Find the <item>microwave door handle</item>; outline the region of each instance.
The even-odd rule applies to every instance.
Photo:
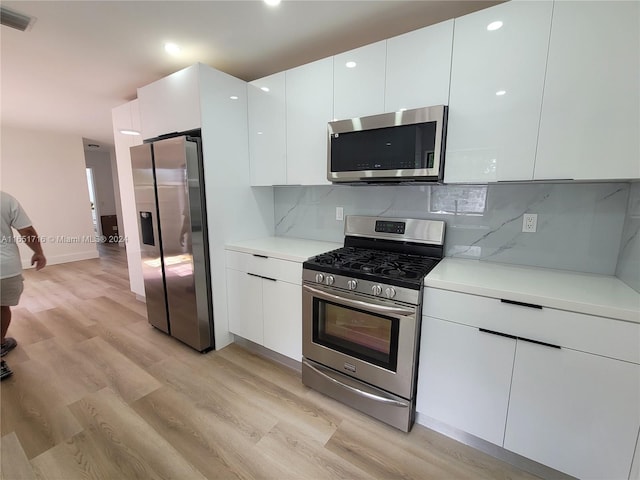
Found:
[[[325,292],[304,284],[303,288],[315,296],[328,300],[337,302],[341,304],[358,308],[363,308],[375,313],[405,316],[411,316],[416,314],[415,309],[409,308],[396,307],[373,304],[368,302],[346,298]]]

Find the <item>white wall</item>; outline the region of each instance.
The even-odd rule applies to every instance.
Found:
[[[21,129],[3,126],[1,130],[0,188],[16,197],[27,212],[43,242],[43,249],[49,265],[98,257],[94,236],[87,182],[82,138],[77,136]],[[30,264],[31,252],[26,246],[21,245],[23,267]]]
[[[141,260],[137,218],[136,216],[134,188],[129,147],[142,144],[142,137],[121,134],[120,129],[131,129],[140,131],[140,123],[138,107],[138,99],[112,109],[112,118],[114,130],[115,153],[117,161],[118,183],[120,200],[122,205],[122,229],[119,234],[125,236],[126,242],[128,268],[131,291],[141,297],[145,297],[144,283]]]

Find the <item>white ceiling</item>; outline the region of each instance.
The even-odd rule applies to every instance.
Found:
[[[35,17],[35,21],[25,33],[5,26],[0,27],[1,53],[1,112],[3,125],[75,134],[84,137],[85,143],[96,143],[106,150],[113,144],[111,109],[135,98],[137,88],[197,62],[201,62],[247,81],[280,71],[500,3],[496,1],[375,0],[341,1],[284,0],[279,7],[269,7],[259,0],[207,1],[3,1],[3,6],[17,12]],[[182,47],[181,55],[173,58],[164,52],[163,43],[171,40]]]

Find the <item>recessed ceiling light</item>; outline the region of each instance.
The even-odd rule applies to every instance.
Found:
[[[264,0],[265,3],[270,6],[276,6],[280,4],[281,2],[281,0]]]
[[[135,130],[125,129],[120,129],[119,132],[126,135],[136,135],[134,136],[140,135],[140,132]]]
[[[498,96],[502,96],[506,94],[506,91],[504,90],[498,90],[500,91],[496,91],[495,95]]]
[[[258,131],[257,133],[258,135],[262,135],[264,133],[262,131]]]
[[[357,63],[353,61],[348,61],[350,62],[346,62],[345,66],[348,68],[355,68],[357,64]]]
[[[487,27],[488,32],[489,31],[493,31],[497,30],[503,26],[503,22],[501,21],[493,21],[495,22],[491,22]]]
[[[268,87],[264,86],[260,88],[262,89],[261,90],[265,92],[269,92],[271,90]]]
[[[176,55],[180,52],[180,48],[177,44],[169,42],[165,43],[164,48],[166,52],[172,55]]]
[[[239,97],[235,95],[231,95],[233,96],[228,97],[233,100],[237,100]]]

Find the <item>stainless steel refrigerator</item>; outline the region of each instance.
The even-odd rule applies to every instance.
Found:
[[[201,352],[214,348],[213,314],[210,281],[210,273],[201,141],[196,132],[150,141],[130,149],[131,156],[140,241],[148,320],[155,327]]]

